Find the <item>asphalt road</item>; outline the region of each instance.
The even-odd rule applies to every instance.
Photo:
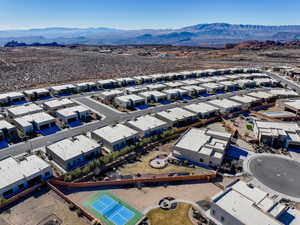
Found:
[[[248,165],[251,173],[257,180],[269,188],[283,194],[293,197],[300,198],[300,177],[299,173],[300,169],[300,163],[296,161],[281,157],[272,155],[261,155],[256,157],[255,157],[249,161]]]
[[[298,84],[294,81],[289,80],[286,78],[282,76],[278,75],[274,73],[267,73],[269,76],[276,80],[281,82],[281,83],[285,84],[289,87],[293,89],[299,94],[300,94],[300,85]]]
[[[200,98],[185,102],[178,102],[166,105],[159,106],[150,108],[145,110],[134,111],[129,113],[124,113],[118,112],[110,108],[103,104],[97,103],[91,99],[87,96],[77,95],[74,99],[82,104],[87,106],[100,114],[104,115],[105,117],[103,120],[90,123],[78,127],[66,129],[56,133],[48,136],[44,136],[32,139],[25,142],[20,143],[10,146],[7,148],[0,150],[0,160],[10,155],[16,155],[21,154],[29,150],[43,147],[64,139],[94,130],[95,130],[115,122],[120,122],[128,120],[145,114],[154,113],[166,110],[171,108],[178,107],[182,107],[186,105],[201,102],[218,98],[223,97],[221,98],[228,97],[238,94],[244,94],[247,92],[257,90],[263,90],[267,88],[257,88],[259,89],[242,90],[235,92],[230,92],[220,95],[214,95],[206,97]]]

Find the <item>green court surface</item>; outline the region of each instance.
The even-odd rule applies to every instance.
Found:
[[[103,222],[108,225],[134,225],[145,216],[140,212],[115,196],[108,192],[104,191],[100,191],[89,199],[83,204],[84,206],[90,213]]]

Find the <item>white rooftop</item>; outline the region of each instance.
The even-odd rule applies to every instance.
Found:
[[[25,115],[29,114],[43,111],[43,110],[40,106],[33,103],[29,103],[29,104],[18,106],[7,109],[8,112],[12,114],[12,115],[16,117]]]
[[[100,148],[100,145],[95,141],[83,135],[80,135],[73,138],[64,139],[64,140],[55,143],[48,146],[46,147],[50,150],[57,155],[62,159],[65,161],[75,158],[82,154],[87,153],[97,148]]]
[[[258,91],[256,92],[251,92],[247,94],[247,95],[260,99],[268,99],[273,97],[273,95],[265,91]]]
[[[244,224],[250,224],[273,225],[283,225],[271,215],[272,207],[276,204],[273,200],[268,197],[268,194],[255,187],[249,187],[245,182],[239,181],[227,190],[224,191],[224,194],[216,196],[213,201],[219,207],[234,217],[239,220]]]
[[[44,112],[40,112],[38,113],[27,115],[20,117],[14,119],[17,123],[24,127],[31,126],[33,121],[37,123],[41,123],[51,121],[55,121],[55,118],[48,114]]]
[[[138,132],[137,131],[126,126],[122,124],[117,124],[113,126],[106,126],[102,128],[98,129],[92,132],[95,134],[109,142],[112,143],[122,140],[122,139],[131,137],[138,134]]]
[[[33,155],[26,157],[24,160],[20,161],[15,159],[11,157],[0,161],[0,189],[4,188],[17,182],[25,178],[31,177],[32,175],[36,174],[45,169],[50,167],[47,163],[38,157],[34,155]]]
[[[156,97],[166,97],[166,94],[162,92],[158,91],[147,91],[145,92],[139,93],[139,95],[146,98],[149,97],[153,96]]]
[[[165,111],[159,112],[157,114],[165,119],[173,122],[186,119],[191,118],[196,116],[197,115],[181,108],[175,107],[177,108],[172,108]]]
[[[133,101],[133,102],[138,101],[143,101],[144,99],[143,97],[133,94],[129,94],[131,95],[125,95],[116,97],[117,100],[124,102],[128,102]]]
[[[50,89],[54,91],[61,91],[69,89],[74,89],[75,87],[75,85],[71,84],[66,84],[64,85],[52,86]]]
[[[40,94],[45,93],[49,93],[49,90],[48,90],[44,88],[41,88],[37,89],[26,90],[23,92],[27,95],[30,95],[35,93]]]
[[[191,128],[191,129],[184,133],[176,143],[175,146],[184,149],[192,151],[198,152],[202,150],[202,148],[216,149],[222,152],[224,152],[227,145],[230,140],[231,134],[226,132],[221,132],[209,130],[203,130],[195,128]]]
[[[300,99],[290,99],[286,100],[279,100],[286,105],[296,109],[299,110],[300,110]]]
[[[230,99],[236,101],[240,103],[245,103],[243,104],[252,103],[258,101],[258,99],[256,98],[245,95],[237,95],[230,97]]]
[[[81,105],[77,105],[79,106],[75,106],[61,109],[56,111],[56,113],[57,113],[63,116],[63,117],[67,117],[75,115],[77,115],[77,111],[79,113],[89,112],[90,110],[87,108]]]
[[[54,109],[62,107],[64,107],[75,104],[74,102],[66,98],[62,98],[64,99],[57,99],[49,101],[43,103],[43,105],[49,108]]]
[[[199,113],[209,113],[213,112],[218,111],[218,108],[208,104],[204,102],[200,102],[202,103],[191,104],[184,107],[186,109],[198,114]]]
[[[146,115],[134,119],[134,120],[129,121],[128,123],[139,130],[145,131],[150,130],[164,126],[168,125],[167,124],[167,123],[153,116],[147,115]]]
[[[7,129],[11,129],[15,127],[15,126],[10,123],[7,121],[3,119],[0,119],[0,130]]]
[[[227,108],[240,107],[241,105],[242,104],[226,99],[217,99],[213,100],[207,101],[207,103],[211,104],[217,107],[222,108],[229,109]]]

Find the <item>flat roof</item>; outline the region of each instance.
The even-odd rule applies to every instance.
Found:
[[[211,89],[218,88],[223,88],[224,86],[224,85],[217,83],[203,83],[199,85],[205,88],[213,88]]]
[[[0,99],[7,98],[14,98],[18,97],[16,98],[20,97],[24,97],[24,94],[20,92],[10,92],[6,93],[0,94]]]
[[[48,90],[44,88],[41,88],[37,89],[25,90],[23,93],[27,94],[25,95],[30,95],[35,93],[39,94],[44,93],[49,93],[49,90]]]
[[[273,95],[265,91],[256,91],[258,92],[253,92],[247,93],[247,95],[260,99],[265,98],[263,99],[268,99],[273,97]]]
[[[191,128],[182,135],[175,144],[176,147],[182,148],[190,151],[199,152],[203,148],[215,149],[219,149],[220,151],[224,152],[227,145],[230,140],[231,134],[226,132],[222,132],[214,131],[210,129],[204,130],[195,128]]]
[[[103,91],[99,93],[100,95],[105,96],[113,96],[118,95],[124,93],[120,90],[114,89],[111,90]]]
[[[49,164],[42,160],[42,159],[35,155],[32,155],[27,157],[26,156],[24,160],[18,160],[14,158],[10,157],[0,161],[0,189],[4,188],[13,184],[19,181],[27,178],[33,176],[31,175],[37,174],[41,171],[45,169],[50,168]]]
[[[43,110],[40,106],[33,103],[29,103],[29,104],[13,107],[7,109],[7,111],[17,117],[20,116],[29,114],[43,111]]]
[[[148,85],[145,86],[150,90],[159,89],[165,89],[167,86],[163,84],[150,84]]]
[[[51,145],[47,146],[48,149],[65,161],[75,158],[82,154],[87,153],[97,148],[100,148],[100,145],[95,141],[83,135],[80,135],[75,137],[62,140]]]
[[[292,90],[280,88],[272,88],[270,91],[271,94],[278,96],[299,96],[298,93]]]
[[[216,100],[212,100],[205,102],[208,103],[220,108],[226,108],[224,109],[235,107],[240,107],[241,105],[242,104],[226,99],[214,99]]]
[[[296,109],[299,110],[300,110],[300,99],[289,99],[285,100],[280,100],[280,102],[286,105]]]
[[[61,98],[63,99],[57,99],[49,101],[44,102],[43,105],[49,108],[53,108],[53,109],[67,106],[75,104],[76,103],[66,98]]]
[[[197,115],[193,113],[182,108],[175,107],[161,112],[159,112],[156,114],[162,117],[167,120],[174,122],[179,120],[191,118],[196,116]]]
[[[97,84],[94,82],[82,82],[80,83],[76,83],[75,86],[80,87],[94,86]]]
[[[3,119],[0,119],[0,130],[7,129],[11,129],[15,127],[15,126],[10,123],[7,121]]]
[[[125,95],[116,97],[116,99],[122,101],[122,102],[137,101],[144,101],[144,98],[140,96],[133,94],[128,94],[130,95]]]
[[[75,88],[75,85],[71,84],[64,84],[66,85],[61,85],[53,86],[49,89],[56,91],[59,91],[64,90],[71,89]]]
[[[103,85],[107,84],[116,83],[117,81],[113,79],[104,79],[106,80],[101,80],[97,81],[98,84]]]
[[[138,117],[133,120],[131,120],[127,123],[129,124],[133,126],[133,127],[139,129],[137,130],[145,131],[150,130],[164,126],[168,125],[167,124],[167,123],[153,116],[147,115],[143,115],[145,116]]]
[[[147,91],[145,92],[139,93],[139,95],[146,98],[147,97],[153,96],[156,97],[165,97],[168,95],[164,93],[159,91]]]
[[[230,97],[230,99],[236,101],[240,103],[252,103],[258,101],[258,99],[256,98],[245,95],[237,95]]]
[[[14,119],[17,123],[24,127],[31,126],[33,121],[37,123],[41,123],[49,121],[55,121],[55,118],[48,114],[44,112],[38,112],[40,113],[36,113],[28,115],[27,115],[20,117]]]
[[[185,85],[183,83],[179,82],[175,82],[177,81],[173,82],[167,82],[163,84],[169,87],[179,87]]]
[[[217,196],[214,200],[215,204],[231,215],[245,224],[255,224],[278,225],[283,225],[279,221],[269,214],[268,214],[271,207],[276,204],[269,198],[268,199],[268,194],[262,191],[255,187],[251,188],[245,183],[241,181],[239,181],[230,188],[224,191],[224,194]]]
[[[203,87],[198,86],[194,85],[187,85],[189,86],[184,86],[179,88],[182,89],[189,91],[190,90],[200,91],[204,91],[207,90]]]
[[[61,109],[56,111],[56,113],[57,113],[64,117],[68,117],[70,116],[77,115],[77,111],[78,113],[89,112],[90,110],[88,108],[81,105],[77,105],[79,106],[75,106]]]
[[[214,112],[219,110],[218,108],[208,104],[204,102],[200,102],[202,103],[191,104],[184,107],[186,109],[191,111],[195,113],[207,113]]]
[[[96,130],[92,132],[97,135],[103,139],[111,143],[113,143],[125,139],[123,138],[128,138],[137,135],[138,133],[137,131],[126,126],[122,124],[115,124],[117,125],[110,126],[106,126],[102,128]]]
[[[200,83],[200,81],[195,79],[191,79],[193,80],[185,80],[179,81],[185,85],[196,85]]]

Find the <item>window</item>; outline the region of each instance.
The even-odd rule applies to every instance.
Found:
[[[198,160],[201,162],[205,161],[201,158]]]
[[[224,222],[225,219],[222,215],[221,218],[221,222]]]
[[[25,189],[24,188],[24,184],[19,184],[21,185],[18,185],[19,190]]]
[[[50,172],[46,172],[45,175],[46,177],[50,176]]]
[[[215,210],[212,210],[212,215],[215,215]]]

